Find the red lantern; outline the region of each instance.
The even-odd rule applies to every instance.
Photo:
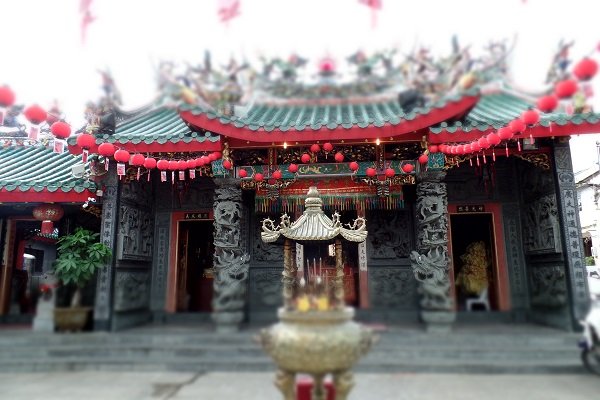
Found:
[[[45,204],[35,207],[33,210],[33,215],[36,220],[42,221],[41,230],[41,234],[52,234],[54,230],[53,222],[60,220],[64,214],[64,210],[59,205],[53,204]]]
[[[171,160],[169,161],[168,162],[168,170],[173,171],[177,170],[179,165],[178,162],[179,161]]]
[[[320,151],[320,146],[317,144],[313,144],[312,146],[311,144],[310,150],[312,153],[316,153]]]
[[[337,152],[334,157],[335,161],[338,162],[342,162],[344,161],[344,157],[343,153],[339,152]]]
[[[418,160],[420,164],[426,164],[428,161],[428,156],[425,154],[421,154],[423,155],[419,156]]]
[[[215,152],[213,153],[215,157],[215,160],[221,159],[222,155],[222,153],[217,151],[218,152]]]
[[[333,145],[331,143],[327,142],[323,144],[323,150],[326,152],[331,152],[333,149]]]
[[[557,83],[555,87],[555,92],[556,96],[560,99],[567,99],[573,96],[576,92],[578,88],[577,82],[572,79],[567,79]]]
[[[370,167],[366,169],[366,175],[370,177],[374,177],[376,175],[376,171],[375,168]]]
[[[282,178],[282,172],[279,170],[275,170],[272,174],[272,178],[276,179],[277,180]]]
[[[482,138],[478,139],[478,144],[480,147],[480,149],[485,149],[490,147],[490,143],[488,141],[486,137],[480,137]]]
[[[111,143],[106,142],[102,143],[98,146],[98,153],[103,156],[105,157],[109,157],[113,156],[116,150],[115,146]]]
[[[395,170],[391,168],[387,168],[385,171],[385,176],[389,178],[393,177],[395,174]]]
[[[444,144],[442,144],[438,146],[439,151],[445,154],[447,153],[448,149],[448,145]]]
[[[432,153],[437,153],[439,150],[439,146],[435,145],[430,145],[429,148],[429,152]]]
[[[410,173],[414,170],[414,166],[411,164],[407,164],[409,163],[402,165],[402,170],[406,173]]]
[[[354,162],[350,162],[349,165],[350,170],[354,171],[354,172],[358,170],[359,168],[359,164],[357,162],[353,161]]]
[[[590,58],[586,57],[576,64],[573,70],[573,73],[579,80],[586,81],[594,77],[598,69],[598,65],[596,61]]]
[[[70,125],[62,121],[57,121],[52,124],[51,129],[52,134],[58,138],[62,139],[66,139],[70,136],[71,132],[71,130]]]
[[[188,169],[190,170],[195,168],[196,167],[196,163],[195,159],[188,159],[190,160],[186,160],[186,169]]]
[[[149,169],[153,169],[157,167],[157,160],[151,157],[147,157],[149,158],[145,158],[143,165],[145,168]],[[163,161],[165,161],[164,159]]]
[[[204,163],[201,165],[205,165],[210,164],[211,160],[210,161],[210,157],[206,156],[201,156],[203,157],[200,157],[202,162]]]
[[[187,162],[184,160],[179,160],[177,163],[177,170],[183,171],[183,170],[187,169]]]
[[[473,151],[473,152],[477,152],[477,151],[481,150],[481,146],[479,145],[478,141],[474,141],[473,143],[472,141],[471,147]]]
[[[501,141],[500,137],[495,133],[490,133],[487,137],[488,142],[492,145],[498,145]]]
[[[499,129],[497,134],[500,139],[503,140],[508,140],[512,138],[514,134],[513,132],[514,132],[510,126],[516,121],[518,121],[522,124],[522,120],[513,120],[509,125],[509,127],[503,127]]]
[[[117,150],[114,154],[114,158],[117,162],[121,163],[125,163],[129,161],[130,157],[130,153],[126,150],[120,149],[121,150]]]
[[[263,174],[259,173],[255,173],[254,176],[254,180],[258,182],[262,182],[264,179],[264,178]]]
[[[232,164],[231,161],[226,159],[225,161],[224,159],[222,164],[225,169],[230,170],[232,168]]]
[[[305,153],[301,156],[301,159],[302,163],[309,163],[311,158],[309,154]]]
[[[293,163],[291,163],[288,167],[288,171],[291,173],[296,173],[298,170],[298,165]]]
[[[145,158],[142,154],[136,153],[138,154],[134,154],[131,158],[131,165],[134,166],[141,166],[144,164]]]
[[[94,146],[95,144],[95,139],[93,135],[87,133],[83,133],[79,135],[78,134],[76,141],[77,145],[83,149],[88,150]]]
[[[83,163],[87,162],[88,153],[89,149],[93,147],[95,144],[95,139],[93,135],[86,133],[82,133],[77,136],[76,141],[77,145],[83,149],[82,154],[82,159]]]
[[[248,176],[248,172],[244,169],[240,169],[238,172],[238,176],[241,178],[246,178]]]
[[[527,125],[530,126],[535,125],[538,121],[539,123],[539,113],[535,110],[530,109],[524,112],[523,113],[521,117],[522,121]]]
[[[43,108],[36,104],[35,104],[26,108],[23,113],[29,122],[36,125],[41,123],[45,121],[47,117],[47,112]]]
[[[541,111],[545,113],[549,113],[553,111],[558,105],[558,100],[556,96],[552,95],[548,95],[542,97],[538,99],[537,104],[537,108]]]
[[[166,171],[169,167],[169,161],[168,161],[164,159],[160,159],[156,164],[157,168],[162,171]]]
[[[196,167],[200,167],[204,166],[204,159],[203,161],[201,157],[199,157],[194,160],[195,161],[195,165]]]
[[[216,160],[217,160],[217,156],[215,152],[211,153],[208,156],[209,161],[212,162]]]
[[[15,100],[15,95],[13,91],[7,86],[0,86],[0,107],[6,108],[11,106],[14,104]]]
[[[508,124],[508,129],[511,133],[518,134],[522,133],[526,128],[525,122],[524,122],[520,119],[516,119],[512,121]],[[503,129],[505,128],[501,128],[499,129]]]

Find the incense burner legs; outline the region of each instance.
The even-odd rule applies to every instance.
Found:
[[[353,321],[354,310],[350,308],[320,312],[304,312],[280,310],[279,315],[281,322],[261,331],[260,340],[263,347],[276,363],[279,369],[277,373],[275,383],[283,395],[283,400],[295,400],[295,377],[297,373],[305,373],[311,375],[314,380],[312,399],[317,400],[325,400],[326,396],[323,381],[326,375],[332,374],[337,400],[345,400],[354,384],[353,374],[350,370],[357,360],[369,350],[375,339],[371,330],[360,325]]]

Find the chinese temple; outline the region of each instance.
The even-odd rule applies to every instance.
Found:
[[[439,61],[422,49],[400,62],[394,52],[352,54],[344,68],[326,56],[312,72],[308,61],[294,54],[288,59],[262,59],[262,70],[233,61],[223,70],[214,70],[210,62],[181,71],[172,63],[161,64],[159,82],[161,96],[149,106],[129,113],[121,110],[107,87],[105,100],[88,113],[88,126],[67,139],[69,153],[55,154],[46,148],[23,149],[4,146],[1,156],[23,161],[23,170],[38,177],[34,183],[2,163],[0,200],[4,204],[16,191],[32,197],[26,201],[49,203],[84,200],[90,194],[101,208],[101,240],[114,249],[113,260],[98,274],[94,304],[94,328],[114,330],[151,322],[212,319],[218,328],[271,321],[281,303],[283,240],[265,245],[259,237],[263,220],[299,219],[309,187],[317,187],[327,215],[337,214],[342,225],[363,217],[369,224],[367,241],[343,243],[345,302],[357,308],[358,319],[377,321],[443,323],[473,319],[500,322],[534,322],[573,330],[589,306],[569,141],[571,135],[600,132],[600,115],[590,110],[585,93],[596,66],[567,70],[563,63],[553,67],[548,92],[533,94],[517,90],[506,77],[506,46],[496,42],[477,60],[461,49]],[[335,259],[329,248],[296,245],[293,256],[300,274],[335,272]],[[87,166],[84,178],[73,178],[65,158]],[[50,172],[60,167],[69,177]],[[42,192],[57,199],[34,197]],[[49,177],[39,181],[42,168]]]

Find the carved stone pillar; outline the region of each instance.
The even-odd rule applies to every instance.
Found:
[[[113,307],[114,277],[114,269],[116,253],[116,235],[118,227],[118,221],[120,194],[120,185],[115,172],[112,168],[104,178],[103,183],[105,187],[103,195],[101,229],[100,234],[101,242],[112,249],[113,255],[109,261],[98,271],[96,289],[96,295],[94,309],[94,330],[110,330]]]
[[[245,297],[249,265],[249,256],[245,251],[241,228],[243,215],[242,196],[241,189],[237,186],[237,182],[231,179],[215,179],[216,185],[214,203],[214,245],[215,249],[214,260],[215,277],[214,282],[213,312],[212,316],[218,331],[225,332],[237,331],[244,317]]]
[[[446,172],[429,170],[420,174],[417,185],[417,202],[416,206],[417,222],[417,251],[411,251],[411,263],[415,277],[419,283],[418,291],[420,296],[421,317],[428,331],[447,331],[455,319],[454,302],[451,296],[448,260],[448,226],[447,193],[446,184],[442,182]]]
[[[578,328],[577,321],[585,318],[589,305],[589,297],[586,276],[577,196],[568,138],[555,141],[553,148],[554,152],[556,193],[558,211],[565,262],[569,279],[567,280],[571,299],[572,324],[574,329]]]

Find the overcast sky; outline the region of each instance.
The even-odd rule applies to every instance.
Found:
[[[205,48],[211,50],[214,59],[223,63],[230,56],[253,58],[260,54],[288,56],[292,51],[315,59],[327,54],[342,58],[361,48],[366,51],[395,47],[407,53],[419,45],[427,46],[433,53],[443,55],[450,51],[450,37],[456,33],[461,43],[480,49],[491,40],[517,40],[510,65],[513,82],[523,90],[539,91],[544,89],[544,81],[550,61],[560,39],[575,40],[572,54],[575,61],[593,51],[600,39],[598,24],[600,0],[383,0],[383,8],[377,15],[377,26],[372,30],[370,10],[355,0],[241,0],[241,14],[227,25],[217,22],[217,0],[92,0],[91,11],[96,18],[89,26],[85,45],[81,42],[79,0],[0,0],[2,51],[0,66],[0,84],[8,83],[17,94],[17,102],[27,104],[36,102],[47,108],[55,98],[67,115],[67,120],[75,125],[82,121],[83,106],[87,100],[96,100],[100,94],[99,68],[110,69],[122,94],[125,108],[135,108],[151,100],[155,92],[155,69],[159,60],[201,62]],[[580,160],[587,160],[593,155],[588,144],[582,147]],[[598,77],[594,85],[600,97]]]

